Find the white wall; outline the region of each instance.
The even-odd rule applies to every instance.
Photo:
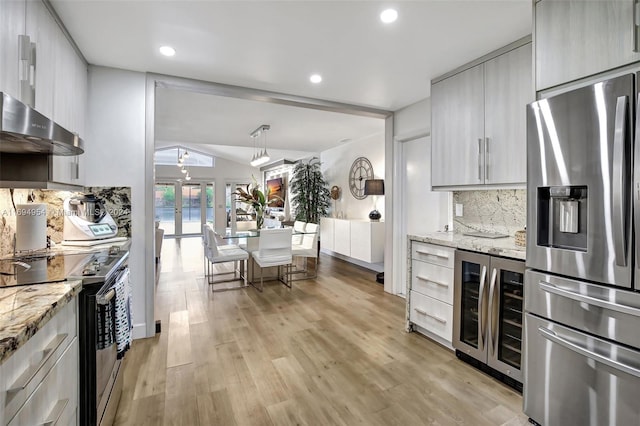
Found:
[[[145,283],[153,281],[153,269],[154,259],[145,257],[145,245],[153,242],[145,242],[145,220],[146,210],[154,207],[145,205],[145,74],[103,67],[89,66],[89,83],[87,131],[85,150],[82,160],[86,170],[85,186],[124,186],[131,187],[132,217],[132,242],[129,261],[132,285],[134,338],[146,337],[146,322]]]
[[[398,192],[394,195],[393,212],[393,279],[389,286],[385,279],[385,290],[398,294],[404,294],[406,285],[407,255],[407,233],[420,235],[443,229],[444,224],[451,226],[451,192],[430,191],[431,173],[430,143],[431,111],[430,99],[427,98],[394,113],[394,147],[393,151],[394,161],[394,190]],[[417,209],[422,209],[423,214],[415,214]],[[416,201],[416,193],[423,195]],[[416,182],[421,183],[416,187]]]
[[[363,200],[355,199],[349,190],[349,172],[355,159],[359,157],[366,157],[372,164],[375,178],[385,179],[385,144],[384,133],[375,135],[345,144],[322,152],[320,158],[322,163],[321,169],[330,187],[337,184],[341,189],[341,197],[337,201],[336,211],[343,212],[344,217],[348,219],[368,219],[369,212],[373,209],[374,198],[370,195]],[[384,196],[378,196],[376,205],[382,216],[382,220],[385,221],[385,213]],[[333,215],[334,202],[333,201],[329,216]]]
[[[243,164],[220,158],[215,158],[215,167],[187,167],[192,178],[191,183],[202,182],[213,182],[215,186],[215,230],[224,230],[226,226],[226,211],[225,188],[227,183],[233,184],[240,182],[251,182],[251,176],[254,176],[260,183],[262,174],[258,168],[253,167],[248,164]],[[155,177],[156,181],[182,179],[184,176],[176,166],[156,166],[155,171]]]

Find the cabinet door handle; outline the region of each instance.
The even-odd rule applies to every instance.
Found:
[[[639,27],[638,22],[639,24],[638,14],[639,10],[638,5],[638,0],[632,0],[633,7],[632,12],[632,36],[633,52],[639,52],[638,39],[638,31]]]
[[[6,392],[9,394],[24,390],[55,352],[67,338],[68,333],[56,335],[43,351],[43,357],[39,364],[30,371],[28,368],[24,373],[22,373],[16,381]]]
[[[427,277],[421,276],[422,275],[417,275],[416,278],[423,281],[429,282],[435,284],[439,286],[445,287],[449,287],[449,285],[448,284],[433,280]]]
[[[67,405],[68,405],[69,399],[65,399],[63,400],[59,400],[56,404],[46,420],[39,425],[43,426],[53,426],[57,424],[61,417]]]
[[[482,153],[482,138],[478,138],[478,153],[477,157],[478,171],[478,180],[481,181],[482,179],[482,163],[481,159]]]
[[[438,257],[438,258],[449,259],[449,256],[447,255],[437,253],[433,253],[426,251],[420,250],[416,250],[417,253],[420,254]]]
[[[489,155],[489,137],[485,138],[485,148],[484,152],[485,152],[484,158],[485,166],[485,181],[486,183],[489,179],[489,163],[488,159]]]
[[[431,318],[443,324],[446,324],[446,319],[430,314],[423,310],[418,308],[414,308],[415,311],[420,314]]]

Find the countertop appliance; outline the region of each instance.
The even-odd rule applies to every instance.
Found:
[[[91,193],[68,198],[63,201],[64,221],[63,237],[65,241],[84,241],[105,239],[115,237],[118,229],[114,220],[105,207],[103,201]]]
[[[637,393],[640,388],[640,248],[640,98],[638,94],[638,74],[623,74],[539,100],[527,106],[527,137],[528,175],[527,179],[528,219],[527,253],[525,281],[525,341],[524,412],[535,422],[547,426],[573,424],[622,425],[639,424],[640,406],[637,402]]]
[[[479,253],[456,250],[455,255],[454,286],[453,343],[457,357],[477,367],[516,389],[522,391],[522,361],[524,273],[525,265],[522,261],[501,258]]]

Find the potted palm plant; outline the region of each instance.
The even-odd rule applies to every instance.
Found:
[[[273,196],[269,200],[269,187],[266,195],[260,190],[260,186],[257,182],[254,176],[252,176],[252,183],[247,185],[245,190],[239,186],[233,194],[236,196],[236,200],[248,205],[254,209],[256,216],[256,221],[257,229],[261,229],[264,222],[264,215],[266,208],[270,205],[283,200],[277,196]]]
[[[327,216],[330,203],[330,192],[328,184],[324,178],[320,168],[321,163],[316,156],[308,160],[301,160],[296,163],[293,170],[290,185],[290,189],[292,196],[292,204],[294,207],[294,214],[295,220],[319,224],[320,217]]]

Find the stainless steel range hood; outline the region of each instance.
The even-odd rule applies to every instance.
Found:
[[[32,108],[7,94],[0,92],[0,187],[6,188],[59,189],[77,189],[75,185],[60,182],[55,179],[54,170],[68,167],[77,174],[77,159],[61,166],[55,156],[75,156],[84,153],[84,142],[75,134],[62,127]]]
[[[37,111],[5,93],[0,92],[0,153],[23,154],[72,155],[82,154],[84,150],[84,142],[75,134],[65,129]]]

